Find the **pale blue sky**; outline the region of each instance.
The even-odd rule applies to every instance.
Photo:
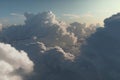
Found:
[[[111,15],[120,11],[120,4],[119,6],[120,0],[0,0],[0,23],[5,24],[19,24],[23,23],[24,18],[25,20],[24,16],[22,16],[24,12],[29,12],[36,13],[45,11],[49,11],[49,10],[56,14],[56,16],[61,20],[65,20],[63,21],[69,22],[76,21],[84,23],[85,22],[89,24],[92,23],[103,23],[101,22],[105,19],[104,18],[111,16]]]

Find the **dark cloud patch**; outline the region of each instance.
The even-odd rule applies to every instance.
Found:
[[[38,58],[33,59],[35,63],[35,68],[33,76],[32,76],[27,80],[33,80],[31,79],[38,80],[36,79],[47,80],[54,80],[52,79],[62,80],[60,79],[64,80],[68,79],[69,80],[74,80],[72,79],[78,80],[82,79],[83,80],[93,79],[94,80],[99,80],[98,73],[95,68],[96,68],[94,64],[90,61],[86,59],[83,57],[78,60],[74,58],[76,57],[70,53],[65,52],[62,48],[58,47],[47,47],[42,43],[40,42],[36,45],[41,45],[41,44],[43,45],[38,47],[43,50],[41,53],[37,54],[36,53],[31,57],[35,56]],[[31,46],[33,47],[32,43]]]
[[[120,24],[119,25],[120,19],[120,13],[113,15],[110,17],[104,20],[105,26],[106,27],[118,27]]]
[[[119,60],[120,54],[120,36],[119,38],[120,31],[119,33],[120,27],[119,29],[120,23],[119,24],[120,20],[120,15],[118,12],[118,14],[111,16],[111,17],[104,20],[105,27],[103,28],[99,28],[92,36],[87,39],[86,44],[87,45],[85,45],[81,48],[82,50],[82,55],[81,54],[79,58],[79,59],[83,56],[95,65],[96,68],[95,68],[99,74],[100,80],[116,80],[120,79],[119,74],[120,76],[120,58]]]
[[[116,39],[120,39],[119,35],[120,31],[119,33],[120,27],[120,13],[119,13],[117,14],[116,14],[112,16],[111,17],[104,20],[105,26],[105,30],[108,32],[106,33]]]

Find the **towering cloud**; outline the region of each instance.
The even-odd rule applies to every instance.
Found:
[[[1,32],[0,33],[0,41],[3,42],[8,43],[15,47],[16,49],[20,50],[24,50],[26,52],[13,50],[18,51],[13,53],[20,53],[20,54],[9,57],[5,57],[6,56],[10,56],[9,54],[7,55],[7,51],[5,56],[1,53],[2,57],[0,57],[0,59],[4,59],[1,65],[3,65],[11,65],[7,67],[16,67],[11,71],[8,73],[11,74],[16,73],[13,75],[17,75],[17,78],[22,78],[23,75],[32,71],[33,65],[32,61],[31,63],[25,52],[29,54],[28,55],[30,58],[34,63],[34,69],[33,74],[29,77],[25,78],[25,80],[39,80],[37,79],[44,80],[81,80],[79,79],[86,80],[90,79],[95,80],[99,80],[99,73],[96,69],[94,62],[88,61],[90,60],[86,57],[83,56],[87,53],[81,50],[80,51],[81,44],[83,44],[88,37],[96,31],[96,26],[93,25],[89,26],[76,22],[70,24],[66,24],[65,22],[57,20],[55,15],[50,11],[46,12],[40,13],[37,14],[27,13],[24,14],[26,18],[25,23],[24,25],[13,25],[6,28],[3,28]],[[5,60],[9,61],[5,64],[3,63],[7,61]],[[6,74],[4,75],[8,76],[10,75]],[[79,55],[81,56],[77,57],[75,57]],[[7,45],[5,44],[0,44],[3,45]],[[7,49],[2,48],[5,50]],[[19,59],[17,58],[20,57]]]
[[[99,74],[99,79],[102,80],[116,80],[120,79],[120,57],[119,59],[120,55],[120,35],[119,37],[120,31],[119,32],[120,28],[120,14],[119,13],[112,16],[111,17],[104,20],[104,24],[105,24],[104,28],[99,28],[92,36],[88,38],[86,42],[88,43],[82,47],[82,55],[80,55],[78,60],[83,56],[92,63],[93,63],[96,68],[95,68],[96,70]]]
[[[33,62],[32,62],[24,51],[18,51],[14,48],[10,46],[12,45],[1,43],[0,44],[0,80],[22,80],[23,77],[21,76],[27,74],[33,71]]]
[[[38,41],[41,41],[45,43],[50,46],[53,46],[58,45],[62,47],[66,46],[67,45],[75,45],[77,41],[77,37],[74,36],[74,33],[69,33],[67,30],[67,25],[63,22],[57,20],[54,14],[50,11],[49,12],[45,12],[36,14],[37,15],[33,14],[25,13],[26,20],[25,21],[25,25],[12,26],[3,30],[2,33],[3,38],[4,36],[4,41],[15,41],[22,40],[31,39],[35,36]]]
[[[105,30],[108,32],[106,33],[116,39],[120,39],[119,35],[118,35],[120,32],[119,33],[120,27],[120,13],[116,14],[112,16],[111,17],[104,20],[105,26]]]

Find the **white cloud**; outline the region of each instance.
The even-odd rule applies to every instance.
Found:
[[[62,15],[70,18],[73,19],[77,19],[81,18],[81,16],[76,14],[64,14]]]
[[[20,80],[22,80],[22,75],[20,74],[27,74],[33,71],[33,62],[32,62],[24,51],[19,51],[15,49],[15,48],[8,44],[0,43],[0,80],[17,80],[15,79]]]
[[[12,16],[24,17],[24,15],[17,13],[10,13],[11,17]]]
[[[77,19],[86,18],[90,18],[94,17],[93,14],[89,13],[84,13],[86,14],[63,14],[63,16],[69,17],[71,19]]]

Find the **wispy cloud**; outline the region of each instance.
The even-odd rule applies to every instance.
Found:
[[[80,15],[74,14],[64,14],[62,15],[70,18],[73,19],[73,18],[77,19],[80,18]]]
[[[15,13],[10,13],[11,17],[12,16],[22,17],[25,18],[23,14]]]
[[[94,15],[90,13],[86,13],[86,14],[81,15],[84,17],[94,17]]]
[[[69,17],[71,19],[77,19],[85,17],[89,18],[87,17],[94,17],[94,15],[90,13],[85,13],[87,14],[80,14],[82,15],[74,14],[63,14],[63,16]]]

